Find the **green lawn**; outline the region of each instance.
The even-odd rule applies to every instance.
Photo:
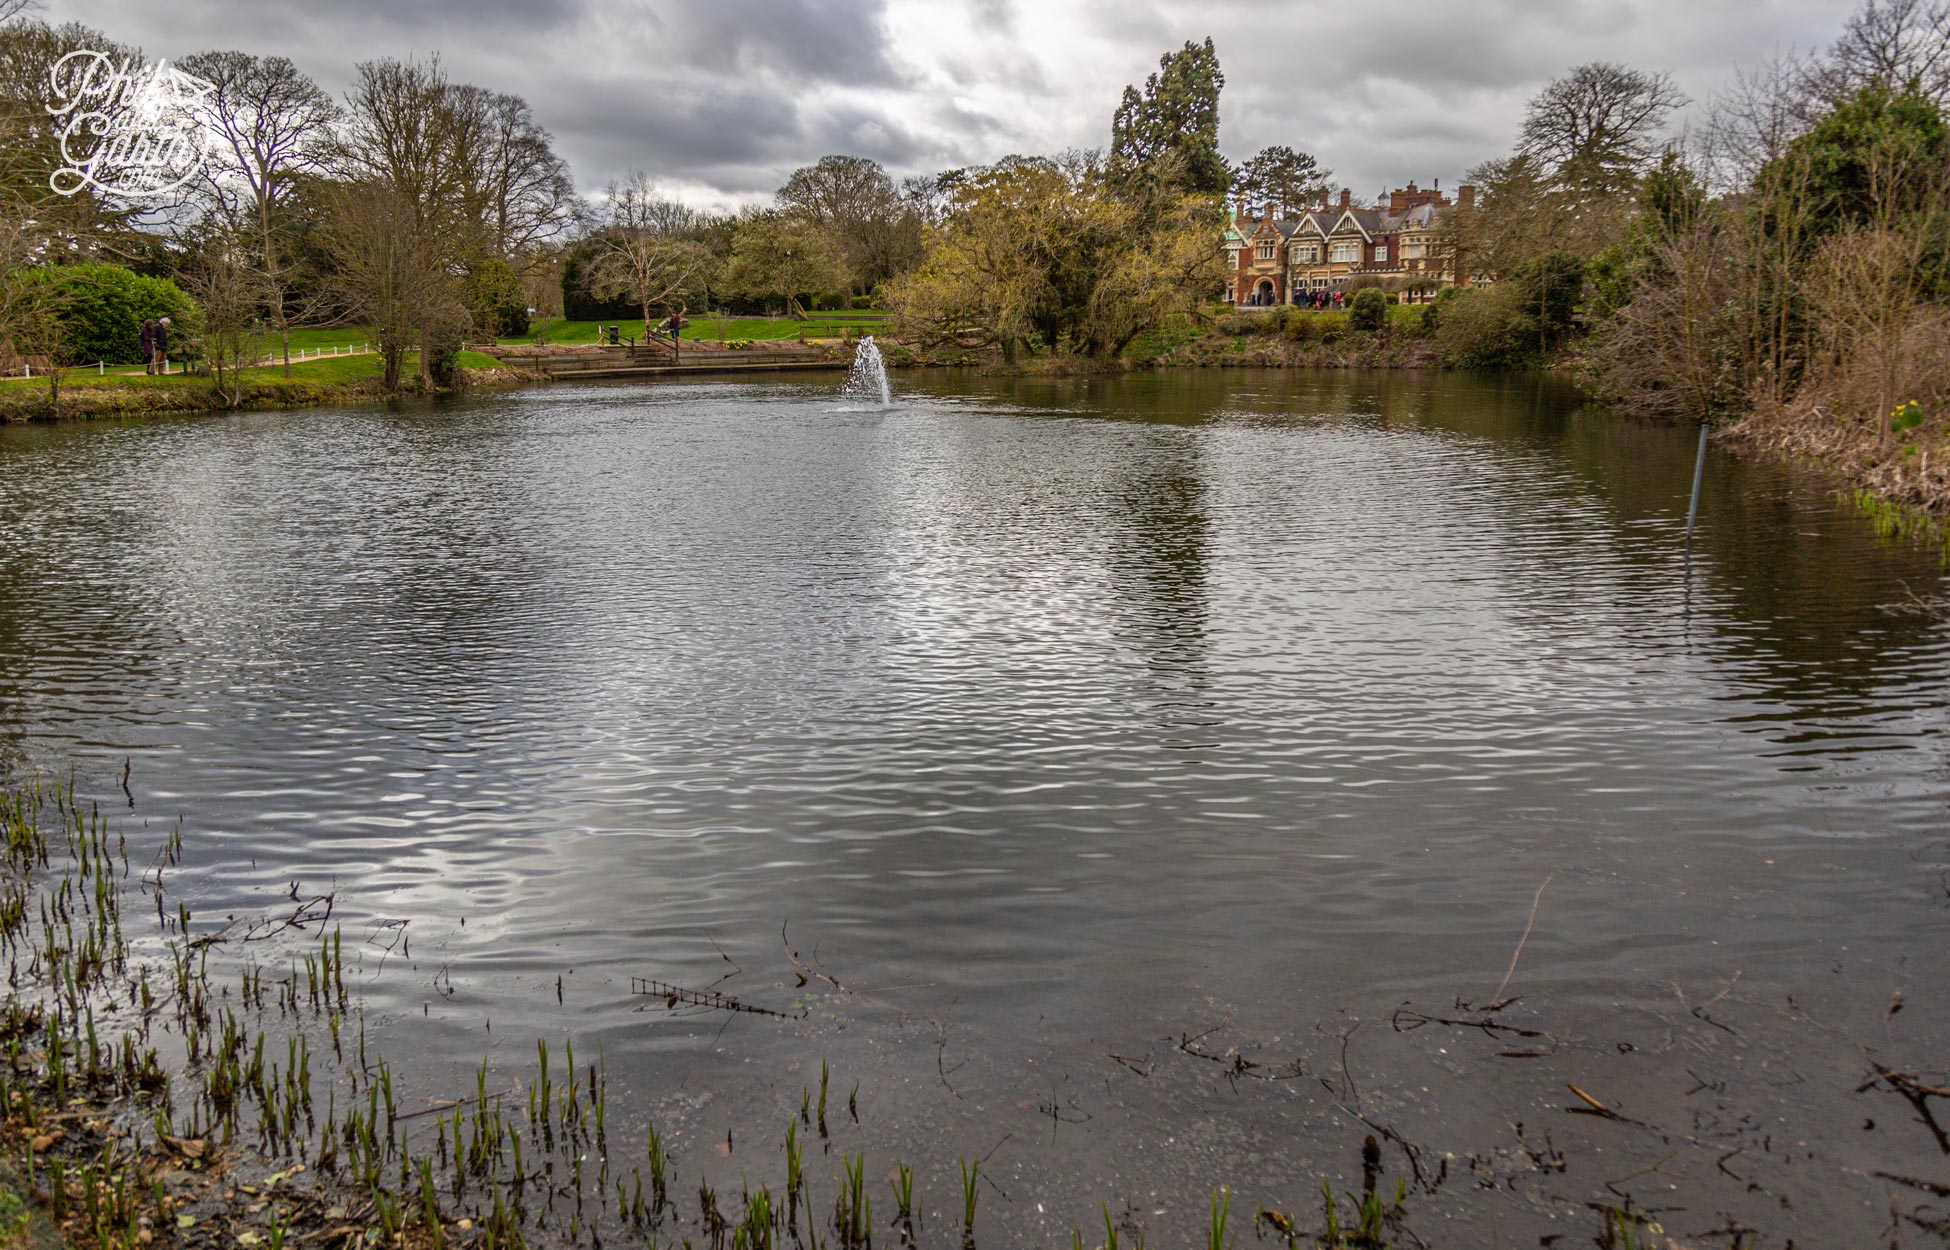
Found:
[[[885,319],[869,315],[834,313],[807,319],[784,318],[721,318],[705,315],[690,315],[684,334],[689,339],[729,340],[796,339],[803,334],[809,337],[837,337],[849,329],[871,334],[885,328]],[[560,318],[545,318],[534,321],[527,336],[499,340],[504,343],[586,344],[598,341],[598,325],[619,325],[624,339],[642,339],[641,320],[599,321],[570,321]]]
[[[292,360],[291,375],[294,379],[320,383],[344,383],[381,376],[383,359],[376,351],[354,355],[326,356],[314,359]],[[137,365],[107,371],[105,375],[91,371],[63,373],[62,390],[113,387],[206,387],[210,379],[178,372],[165,376],[145,375]],[[463,351],[458,362],[466,368],[497,368],[501,363],[488,355]],[[44,377],[16,378],[0,379],[0,385],[20,389],[46,390],[47,383]],[[283,364],[277,363],[246,371],[246,379],[272,379],[284,377]],[[403,373],[410,377],[417,366],[417,353],[408,352]]]

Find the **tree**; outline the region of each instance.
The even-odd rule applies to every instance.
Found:
[[[212,83],[215,89],[201,104],[205,122],[220,139],[214,164],[206,170],[204,189],[211,210],[229,224],[219,255],[209,258],[210,274],[220,274],[225,299],[232,298],[237,266],[244,259],[235,252],[237,232],[248,229],[252,242],[249,268],[256,273],[263,316],[279,337],[287,377],[290,369],[289,327],[316,312],[318,289],[312,286],[304,299],[295,291],[299,268],[289,244],[285,210],[300,179],[323,169],[338,109],[329,96],[285,57],[259,57],[238,51],[211,51],[184,58],[179,67]]]
[[[140,50],[112,41],[100,31],[74,22],[58,26],[17,16],[0,27],[0,203],[8,213],[32,224],[32,236],[51,252],[84,258],[105,257],[128,261],[153,250],[155,238],[134,228],[148,206],[139,203],[111,201],[90,184],[60,195],[50,184],[50,176],[63,167],[62,129],[85,112],[107,113],[112,125],[134,104],[123,94],[94,99],[70,116],[50,112],[49,91],[52,71],[66,54],[87,49],[102,53],[118,66],[126,61],[135,70],[144,64]]]
[[[653,339],[657,312],[675,312],[704,288],[716,261],[708,247],[695,237],[701,218],[695,210],[661,195],[643,172],[636,172],[622,185],[613,184],[606,190],[606,226],[590,240],[593,253],[584,276],[589,292],[600,299],[627,297],[641,314],[645,341]]]
[[[776,194],[781,209],[801,216],[828,232],[836,248],[845,256],[855,288],[864,291],[911,266],[918,259],[920,224],[914,209],[900,195],[880,164],[857,156],[829,155],[810,166],[796,170]]]
[[[468,312],[457,298],[444,243],[417,203],[387,179],[353,180],[334,186],[327,230],[335,280],[352,313],[371,326],[382,357],[384,387],[389,391],[398,389],[405,353],[416,341],[429,356],[436,339],[449,337],[453,327],[467,325]],[[432,362],[421,360],[421,375],[431,381]]]
[[[1792,145],[1786,159],[1805,165],[1810,239],[1819,241],[1802,288],[1819,316],[1826,343],[1836,358],[1860,362],[1874,381],[1879,442],[1888,445],[1910,327],[1920,303],[1950,299],[1950,129],[1937,107],[1919,89],[1897,94],[1871,83]]]
[[[892,285],[888,298],[906,330],[936,340],[972,333],[999,346],[1010,361],[1031,341],[1040,340],[1048,350],[1113,355],[1146,329],[1173,315],[1197,316],[1200,302],[1221,280],[1223,261],[1211,242],[1219,223],[1217,199],[1182,195],[1168,205],[1133,200],[1091,155],[1071,153],[1060,159],[1011,157],[963,179],[919,269]]]
[[[1657,154],[1659,138],[1668,115],[1687,101],[1665,74],[1649,74],[1610,62],[1591,62],[1548,84],[1530,103],[1518,150],[1552,173],[1560,187],[1587,195],[1608,196],[1629,192],[1642,168]]]
[[[1231,189],[1232,200],[1253,214],[1270,202],[1281,216],[1297,216],[1315,203],[1326,191],[1328,171],[1320,169],[1314,156],[1282,145],[1266,147],[1233,171]]]
[[[215,389],[227,407],[238,407],[244,399],[243,373],[258,362],[264,343],[261,318],[263,289],[256,251],[259,241],[251,232],[218,225],[214,237],[205,240],[199,251],[203,263],[189,280],[190,288],[202,307],[204,322],[202,338],[203,355],[210,368]]]
[[[505,261],[489,258],[480,261],[470,268],[465,281],[466,300],[476,333],[489,340],[505,337],[518,337],[527,333],[529,322],[527,297],[519,276]]]
[[[1894,95],[1913,89],[1939,106],[1950,107],[1950,0],[1868,0],[1851,18],[1825,61],[1814,63],[1807,72],[1807,88],[1816,99],[1832,107],[1853,97],[1866,88],[1878,87]]]
[[[1218,145],[1219,99],[1225,81],[1212,40],[1208,38],[1200,45],[1188,41],[1181,50],[1160,57],[1160,70],[1148,76],[1142,91],[1127,85],[1113,120],[1111,148],[1111,169],[1121,180],[1160,175],[1178,190],[1219,196],[1226,193],[1231,179]]]
[[[389,220],[403,213],[411,220],[410,238],[403,239],[396,259],[412,270],[413,299],[383,301],[393,315],[407,309],[427,317],[419,332],[421,379],[431,381],[435,329],[462,303],[458,286],[466,261],[485,252],[485,227],[464,196],[466,162],[485,122],[469,96],[455,91],[435,58],[425,63],[390,58],[358,64],[355,84],[348,97],[348,116],[336,157],[348,180],[369,185],[356,196],[341,200],[341,207],[365,201],[381,207]],[[371,287],[371,276],[385,268],[371,251],[367,231],[340,223],[339,240],[365,258],[368,277],[355,284]]]
[[[844,259],[832,245],[830,235],[808,221],[788,214],[758,213],[738,224],[722,281],[728,292],[759,298],[781,297],[790,315],[798,316],[804,311],[797,297],[839,290],[846,286],[847,272]]]
[[[553,151],[551,135],[536,122],[526,101],[518,95],[490,92],[472,85],[451,86],[446,107],[460,122],[452,128],[458,152],[456,173],[465,214],[481,224],[487,250],[497,259],[513,262],[563,233],[573,223],[574,187],[566,163]]]

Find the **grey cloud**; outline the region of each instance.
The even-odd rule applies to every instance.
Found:
[[[526,96],[587,192],[638,167],[668,184],[713,190],[720,204],[767,198],[792,169],[833,151],[878,158],[896,176],[994,160],[1008,152],[1103,146],[1120,89],[1154,70],[1161,53],[1212,35],[1227,75],[1220,138],[1235,160],[1273,142],[1306,148],[1362,194],[1410,179],[1450,178],[1511,146],[1527,100],[1550,78],[1586,60],[1613,59],[1673,73],[1684,91],[1702,100],[1729,78],[1734,63],[1754,60],[1778,46],[1826,47],[1857,0],[1754,0],[1742,5],[1681,0],[1436,0],[1378,8],[1328,0],[600,0],[289,0],[241,6],[232,0],[47,0],[51,20],[80,20],[170,59],[213,46],[287,55],[336,95],[347,89],[355,62],[377,55],[440,55],[453,78]]]
[[[905,77],[888,54],[884,24],[885,0],[713,0],[708,5],[682,0],[665,11],[674,15],[667,24],[675,42],[692,65],[726,73],[785,72],[813,81],[858,85],[894,85]]]

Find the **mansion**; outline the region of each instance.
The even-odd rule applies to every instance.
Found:
[[[1338,204],[1330,206],[1324,193],[1318,205],[1294,218],[1276,218],[1271,204],[1258,219],[1234,216],[1224,234],[1229,277],[1225,300],[1239,306],[1265,306],[1304,302],[1315,292],[1347,290],[1356,278],[1377,278],[1361,286],[1377,285],[1409,302],[1431,298],[1444,285],[1482,285],[1488,276],[1464,273],[1462,257],[1451,254],[1447,231],[1453,215],[1470,213],[1474,206],[1474,187],[1461,186],[1453,203],[1438,191],[1420,189],[1412,182],[1372,208],[1354,207],[1349,192],[1342,190]]]

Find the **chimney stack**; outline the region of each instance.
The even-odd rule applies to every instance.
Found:
[[[1348,210],[1351,205],[1351,190],[1343,188],[1340,195],[1339,206],[1342,211]]]
[[[1473,208],[1476,188],[1472,185],[1465,184],[1458,187],[1457,196],[1457,204],[1459,209],[1467,211]]]
[[[1275,208],[1276,206],[1274,201],[1269,200],[1266,204],[1263,221],[1270,222],[1274,220]]]

